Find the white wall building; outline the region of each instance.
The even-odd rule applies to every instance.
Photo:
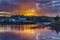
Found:
[[[0,16],[3,17],[3,16],[6,17],[10,17],[12,14],[9,12],[0,12]]]

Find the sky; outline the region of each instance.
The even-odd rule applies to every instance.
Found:
[[[37,14],[41,14],[49,16],[56,16],[58,14],[59,16],[60,12],[60,0],[0,0],[0,11],[4,11],[8,12],[6,11],[11,12],[16,12],[18,9],[21,13],[19,14],[23,14],[23,11],[27,10],[30,9],[28,10],[33,9],[37,11]]]

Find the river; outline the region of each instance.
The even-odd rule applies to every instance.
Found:
[[[33,24],[29,25],[0,25],[0,40],[60,40],[60,32],[57,34],[55,30],[54,30],[49,29],[49,27],[42,28],[38,28],[38,26],[37,24]],[[33,28],[33,27],[37,27],[37,28]]]

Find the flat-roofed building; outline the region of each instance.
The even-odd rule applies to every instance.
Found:
[[[9,12],[0,12],[0,17],[10,17],[12,14]]]

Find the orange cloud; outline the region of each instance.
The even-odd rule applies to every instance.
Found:
[[[31,3],[26,3],[21,5],[21,6],[19,6],[19,8],[17,8],[17,11],[18,13],[17,13],[18,15],[24,15],[24,16],[41,16],[42,14],[38,11],[37,10],[34,4]],[[19,12],[18,11],[19,11]]]

